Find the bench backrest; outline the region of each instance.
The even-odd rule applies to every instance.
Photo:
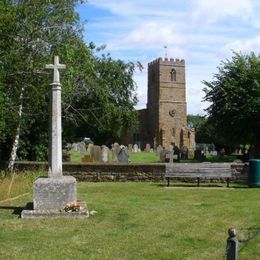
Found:
[[[166,168],[165,177],[231,177],[231,165],[228,163],[183,163],[179,164],[175,163],[177,164],[166,164]]]

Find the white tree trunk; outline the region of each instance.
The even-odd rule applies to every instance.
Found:
[[[21,121],[23,106],[23,97],[24,87],[23,89],[22,87],[21,92],[19,99],[19,108],[18,110],[19,122],[16,129],[16,133],[14,141],[12,146],[12,150],[10,156],[8,166],[8,170],[9,172],[13,172],[14,165],[16,157],[17,151],[18,146],[19,142],[20,135]]]

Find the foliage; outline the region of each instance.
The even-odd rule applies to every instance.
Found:
[[[205,96],[204,100],[211,102],[211,105],[205,110],[208,112],[210,124],[214,126],[216,132],[217,138],[222,140],[223,143],[230,144],[244,144],[249,143],[254,145],[259,148],[260,146],[260,77],[260,56],[252,53],[250,55],[235,53],[231,59],[231,60],[222,61],[217,73],[214,76],[214,80],[210,82],[205,81],[203,82],[206,86],[205,90]]]
[[[48,105],[49,101],[48,86],[51,82],[50,72],[44,71],[44,64],[53,63],[53,55],[59,55],[61,63],[66,64],[66,69],[61,74],[62,88],[63,130],[64,142],[71,141],[77,137],[94,136],[97,142],[100,135],[103,140],[108,135],[115,137],[119,135],[122,128],[135,123],[134,106],[137,102],[135,92],[136,86],[132,78],[134,70],[137,68],[137,64],[127,63],[120,60],[114,60],[108,55],[99,55],[103,48],[98,48],[92,43],[88,45],[83,41],[83,32],[78,15],[75,11],[75,5],[85,1],[72,0],[64,1],[60,0],[54,1],[14,1],[9,0],[0,2],[0,54],[1,58],[0,67],[0,98],[1,112],[4,116],[0,118],[1,150],[1,156],[5,155],[5,160],[11,147],[17,125],[21,123],[21,141],[18,151],[19,159],[46,160],[48,124]],[[21,100],[18,99],[23,92],[23,109],[21,118],[17,113]]]
[[[247,239],[249,231],[259,227],[259,208],[255,206],[259,198],[260,190],[243,188],[229,189],[192,189],[186,188],[179,189],[171,188],[167,189],[158,184],[142,183],[78,183],[78,196],[81,200],[86,201],[89,210],[96,210],[97,214],[86,220],[60,219],[48,219],[33,221],[20,220],[13,212],[32,200],[31,195],[3,204],[0,213],[0,232],[1,258],[6,259],[108,259],[222,259],[225,251],[228,228],[233,227],[238,228],[238,238]],[[259,235],[250,241],[239,245],[239,259],[258,259],[260,239]]]
[[[214,127],[213,127],[205,116],[197,115],[187,115],[187,123],[189,127],[195,128],[195,135],[196,143],[210,143],[217,142],[214,131]]]

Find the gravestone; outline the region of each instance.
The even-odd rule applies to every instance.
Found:
[[[145,149],[146,152],[150,152],[151,149],[151,145],[148,143],[147,142]]]
[[[136,153],[138,152],[138,148],[139,149],[137,144],[134,144],[133,148],[133,152]]]
[[[93,158],[95,162],[101,162],[101,147],[97,145],[94,145],[93,148]]]
[[[156,147],[156,153],[160,155],[162,150],[163,150],[163,147],[161,145],[158,145],[157,149]]]
[[[133,146],[134,145],[130,144],[128,146],[128,151],[131,153],[133,150]]]
[[[118,155],[121,149],[119,144],[116,142],[115,141],[113,148],[114,146],[114,151],[116,155]]]
[[[94,144],[89,144],[87,148],[87,149],[86,153],[89,154],[93,159],[93,150]]]
[[[118,155],[118,160],[119,162],[128,163],[129,159],[128,161],[128,155],[125,147],[121,147],[121,149]]]
[[[77,149],[78,153],[82,156],[84,156],[86,152],[86,147],[84,142],[81,142],[77,144]]]
[[[112,146],[112,161],[114,162],[118,162],[118,155],[120,151],[120,145],[118,143],[114,143]]]
[[[167,150],[165,149],[163,149],[161,150],[159,156],[160,154],[160,160],[161,162],[165,162],[166,158],[166,156]]]
[[[76,151],[77,151],[77,143],[72,143],[71,148],[71,150]]]
[[[106,145],[102,145],[101,148],[101,161],[105,163],[107,163],[109,160],[109,149]]]
[[[50,118],[49,145],[48,178],[39,178],[34,182],[33,193],[33,210],[23,210],[21,216],[23,218],[32,218],[55,217],[67,217],[71,215],[64,211],[64,206],[68,203],[77,203],[77,194],[76,179],[71,176],[63,176],[62,171],[62,144],[61,111],[61,86],[59,76],[59,69],[65,69],[65,65],[59,63],[59,56],[54,56],[54,64],[46,65],[46,69],[54,69],[53,83],[50,86]],[[76,214],[72,215],[74,217],[84,217],[88,216],[87,210],[85,208]]]

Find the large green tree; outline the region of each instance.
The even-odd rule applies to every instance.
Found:
[[[199,115],[187,115],[187,122],[188,126],[195,129],[195,135],[196,143],[212,143],[217,141],[214,134],[212,127],[209,123],[207,118],[205,116]]]
[[[52,79],[49,72],[44,69],[45,64],[52,63],[54,55],[59,55],[61,62],[66,64],[67,68],[62,73],[61,79],[62,83],[63,129],[64,141],[80,135],[105,135],[118,136],[122,127],[134,123],[135,119],[133,106],[136,104],[135,87],[132,77],[136,65],[118,60],[114,60],[108,55],[101,55],[99,49],[92,44],[87,45],[83,40],[82,29],[78,15],[75,11],[75,5],[84,1],[72,0],[39,1],[25,0],[7,0],[0,3],[0,98],[0,102],[6,104],[1,107],[1,114],[8,114],[11,120],[1,119],[0,124],[1,135],[5,136],[5,141],[1,143],[2,154],[7,155],[8,148],[12,153],[14,159],[18,146],[18,154],[21,159],[46,159],[47,149],[48,117],[48,86]]]
[[[210,122],[214,127],[217,135],[227,144],[233,145],[240,144],[244,144],[248,143],[254,145],[258,151],[260,147],[260,56],[253,53],[249,54],[234,53],[232,58],[221,62],[221,64],[218,68],[218,73],[214,74],[214,81],[203,81],[206,86],[204,90],[206,94],[204,100],[211,102],[210,106],[206,110],[208,113]]]

